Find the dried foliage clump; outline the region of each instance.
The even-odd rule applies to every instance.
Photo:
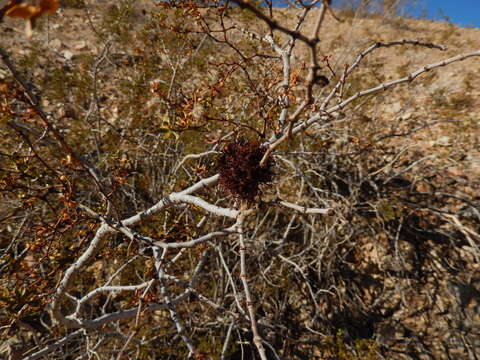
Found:
[[[270,156],[263,166],[259,165],[266,152],[266,148],[260,144],[259,140],[247,140],[243,138],[239,138],[227,143],[218,159],[219,179],[220,186],[228,191],[235,197],[244,200],[253,201],[258,194],[260,185],[270,183],[273,179],[274,174],[272,169],[274,164],[273,160]]]

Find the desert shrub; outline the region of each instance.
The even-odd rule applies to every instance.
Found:
[[[179,1],[153,3],[136,1],[112,3],[66,2],[65,20],[73,13],[81,19],[80,33],[89,45],[62,38],[73,50],[68,57],[41,37],[49,28],[41,27],[28,44],[14,39],[2,47],[1,111],[0,186],[2,201],[0,208],[0,330],[4,342],[0,350],[12,358],[158,358],[365,359],[438,357],[450,352],[466,356],[478,337],[476,326],[459,326],[474,321],[475,286],[478,276],[478,181],[460,168],[475,165],[468,152],[478,145],[467,133],[479,132],[474,115],[459,124],[451,115],[475,107],[475,96],[451,96],[447,85],[431,92],[429,104],[441,118],[431,120],[426,114],[404,115],[402,110],[420,99],[417,94],[436,82],[442,73],[420,77],[461,60],[476,62],[478,51],[447,59],[442,45],[416,39],[375,42],[350,41],[334,32],[336,27],[358,31],[334,20],[323,2],[319,9],[305,5],[287,11],[240,0],[231,3]],[[444,60],[416,66],[416,52]],[[436,141],[438,127],[458,134]],[[414,47],[415,51],[401,51],[388,55],[392,48]],[[477,91],[474,81],[465,82],[470,93]],[[453,295],[456,288],[463,289],[463,298]],[[399,64],[395,57],[412,57]],[[466,287],[473,295],[465,301]],[[376,36],[370,27],[368,37]]]

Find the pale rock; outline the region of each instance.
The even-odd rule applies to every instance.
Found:
[[[450,176],[459,177],[467,178],[466,174],[464,170],[460,169],[457,167],[451,167],[446,170],[447,172]]]
[[[73,54],[70,50],[66,50],[62,52],[62,54],[66,60],[71,60],[73,58]]]
[[[72,47],[76,50],[81,50],[87,47],[87,45],[86,41],[82,40],[78,42]]]
[[[62,43],[61,43],[60,39],[56,38],[58,39],[54,39],[49,42],[49,44],[53,49],[58,50],[62,47]]]
[[[407,111],[398,118],[403,121],[409,120],[412,116],[412,111]]]
[[[446,147],[451,145],[450,138],[449,136],[443,136],[439,138],[436,140],[427,142],[432,146],[442,146]]]
[[[390,107],[390,111],[395,114],[396,114],[400,112],[402,108],[402,104],[400,102],[397,102],[393,103]]]

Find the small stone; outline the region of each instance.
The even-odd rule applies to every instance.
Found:
[[[73,53],[71,51],[67,50],[64,50],[62,54],[66,60],[71,60],[73,57]]]
[[[451,167],[447,169],[447,173],[451,176],[456,177],[460,177],[467,178],[465,171],[456,167]]]
[[[406,112],[400,116],[400,120],[404,121],[409,120],[412,116],[412,112],[410,111],[408,111]]]
[[[395,114],[399,113],[400,112],[402,108],[402,104],[399,102],[397,102],[391,105],[391,111]]]
[[[451,145],[450,138],[451,137],[446,136],[442,136],[436,140],[432,141],[429,142],[430,145],[437,146],[444,146],[446,147]]]
[[[84,40],[82,40],[78,42],[72,47],[76,50],[81,50],[85,48],[86,48],[87,44]]]
[[[53,49],[58,50],[62,47],[62,44],[60,40],[58,39],[53,39],[49,44]]]

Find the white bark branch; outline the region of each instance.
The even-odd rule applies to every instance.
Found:
[[[421,42],[417,40],[412,40],[405,39],[401,40],[387,42],[377,42],[366,49],[359,54],[353,63],[343,74],[341,78],[325,99],[322,104],[320,108],[321,111],[324,110],[338,90],[342,87],[345,82],[347,77],[352,73],[354,69],[358,67],[362,61],[367,55],[376,50],[383,47],[387,47],[407,45],[421,46],[439,50],[444,51],[446,50],[446,47],[433,43]]]
[[[340,103],[324,111],[319,112],[305,121],[299,124],[292,130],[292,134],[296,134],[304,130],[314,123],[322,119],[327,120],[332,116],[332,114],[341,110],[356,99],[360,97],[391,88],[400,84],[410,82],[423,73],[439,67],[445,66],[455,62],[462,61],[468,58],[473,57],[480,56],[480,50],[477,51],[458,55],[454,57],[443,60],[442,61],[426,65],[404,77],[396,80],[384,83],[372,88],[358,92]],[[277,143],[272,143],[269,147],[277,147]]]
[[[189,357],[196,352],[195,347],[190,339],[187,335],[181,319],[179,316],[174,304],[172,303],[170,295],[165,283],[165,272],[163,266],[164,257],[167,250],[163,250],[163,254],[160,254],[159,249],[154,249],[155,265],[157,271],[160,290],[170,314],[170,316],[175,325],[177,332],[189,350]]]
[[[295,210],[303,214],[319,214],[326,215],[331,213],[333,209],[325,208],[309,208],[285,201],[282,200],[278,202],[281,205]]]
[[[258,350],[261,360],[267,360],[265,349],[263,346],[262,339],[258,330],[252,298],[247,280],[246,263],[246,246],[244,238],[243,227],[244,216],[243,212],[239,217],[237,224],[236,223],[239,232],[240,258],[240,276],[243,286],[245,293],[245,297],[247,309],[250,317],[252,333],[253,333],[253,341]]]
[[[90,321],[84,321],[77,318],[76,313],[69,316],[64,316],[60,309],[61,302],[74,277],[79,271],[97,252],[100,249],[104,236],[115,231],[120,231],[132,239],[140,239],[145,241],[150,244],[153,244],[153,239],[136,234],[126,226],[132,225],[160,211],[173,202],[185,202],[190,203],[223,216],[235,218],[238,213],[236,210],[226,209],[213,205],[199,198],[189,195],[203,188],[217,183],[218,179],[218,174],[211,177],[200,181],[179,193],[174,193],[167,197],[162,199],[156,204],[150,208],[127,219],[118,223],[109,220],[96,214],[104,222],[97,231],[86,251],[66,271],[56,290],[51,304],[51,308],[54,318],[63,325],[74,328],[96,326],[94,322]],[[225,232],[217,232],[213,235],[209,234],[193,243],[194,244],[208,240],[214,236],[223,235]],[[175,247],[171,243],[168,247]],[[85,210],[88,207],[81,207]],[[157,245],[163,244],[159,242]]]

